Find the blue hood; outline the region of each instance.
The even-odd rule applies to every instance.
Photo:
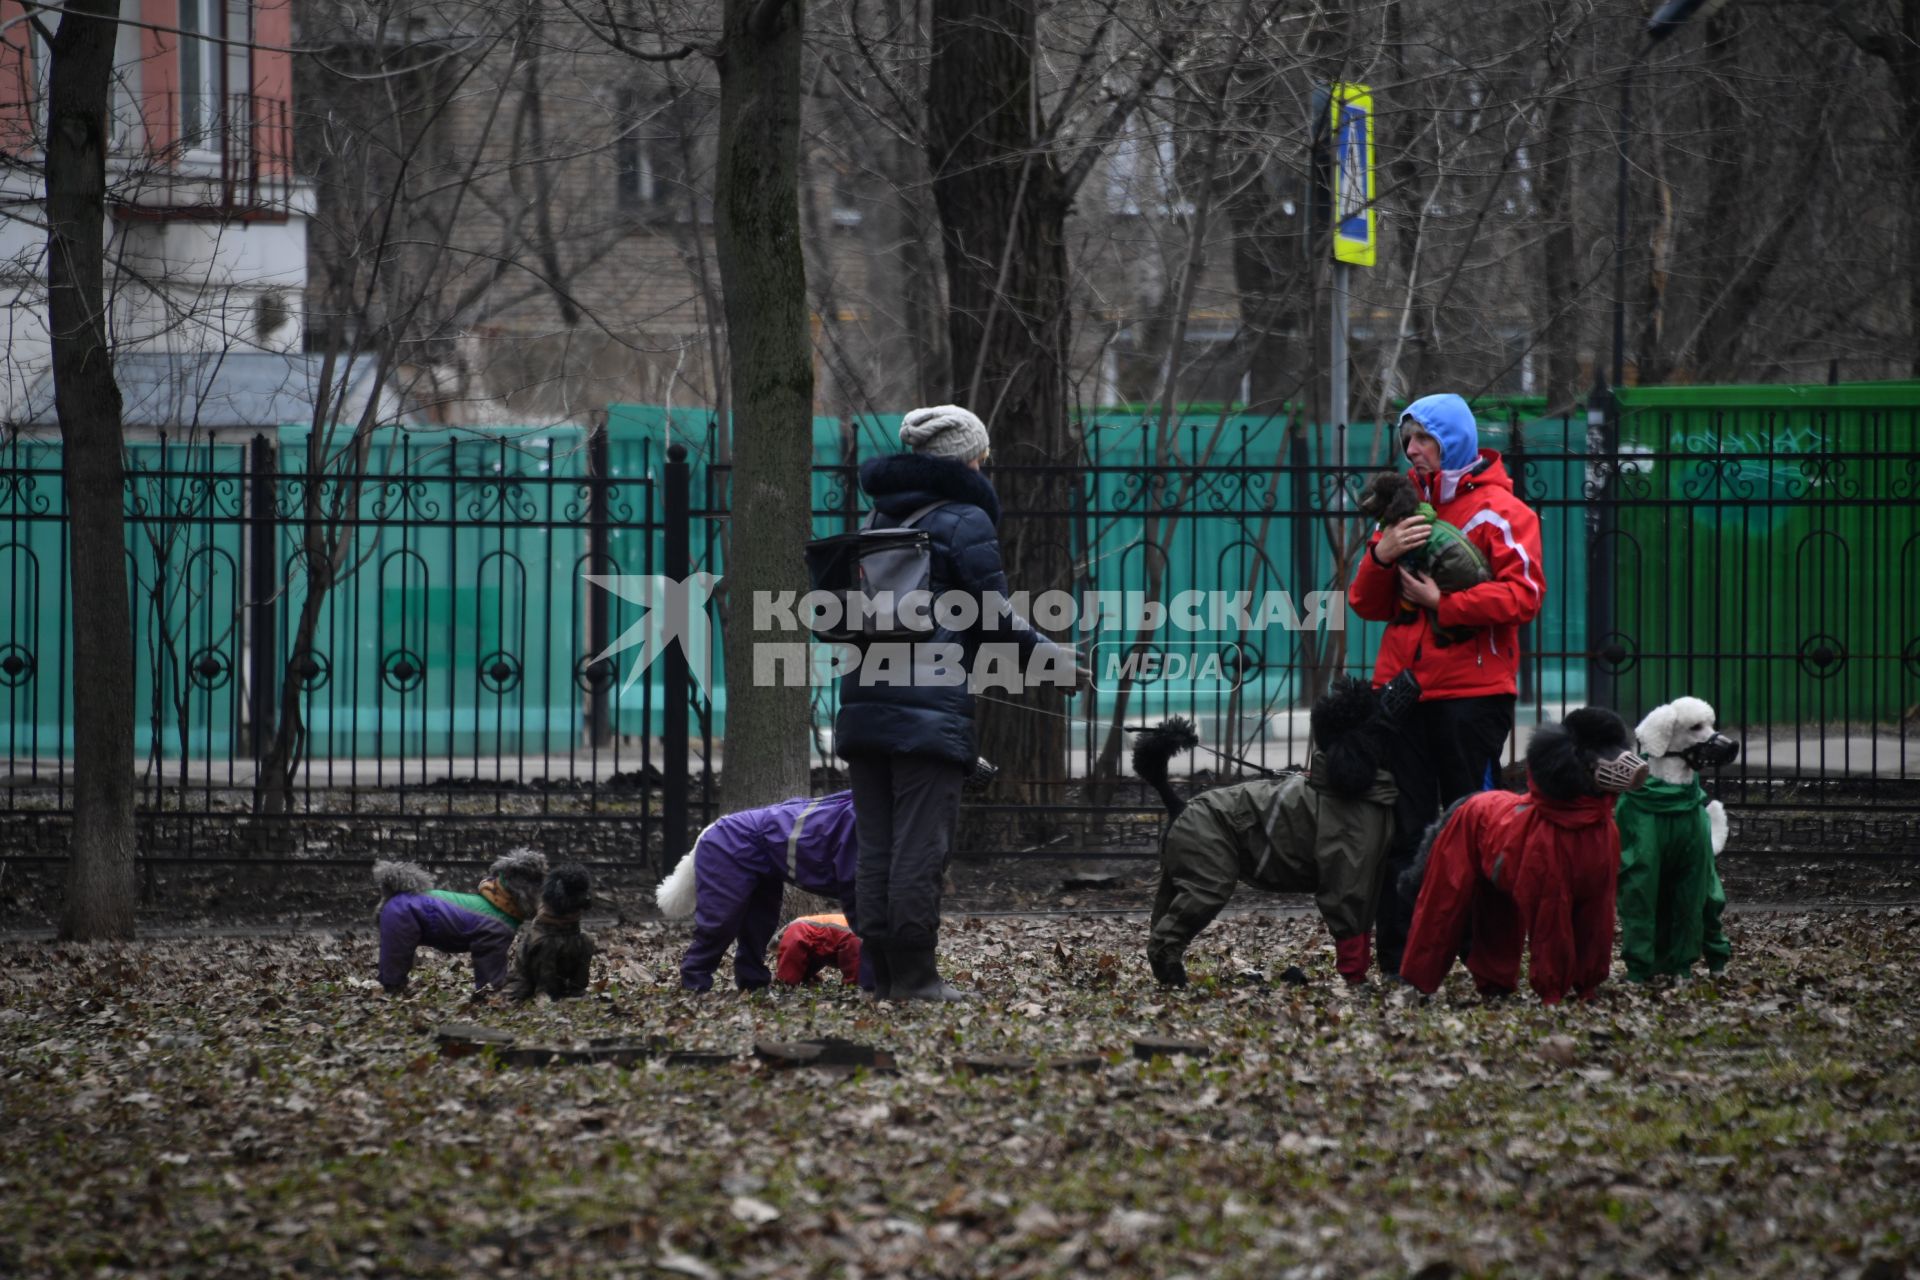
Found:
[[[1444,393],[1423,397],[1410,404],[1403,415],[1402,421],[1410,417],[1438,441],[1442,448],[1441,467],[1444,471],[1459,472],[1474,465],[1479,455],[1477,422],[1466,401],[1458,394]]]

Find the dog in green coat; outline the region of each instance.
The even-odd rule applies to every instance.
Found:
[[[1388,741],[1404,713],[1419,700],[1419,685],[1409,671],[1381,691],[1351,677],[1337,677],[1311,708],[1310,723],[1314,746],[1306,772],[1266,777],[1215,788],[1184,799],[1169,782],[1168,765],[1173,754],[1199,745],[1192,726],[1181,717],[1141,732],[1132,752],[1132,769],[1159,793],[1172,819],[1162,843],[1159,881],[1149,926],[1148,960],[1157,982],[1182,987],[1188,980],[1183,958],[1191,941],[1219,914],[1241,882],[1272,892],[1312,893],[1335,946],[1337,971],[1351,984],[1365,982],[1387,846],[1394,832],[1395,783],[1384,763]]]
[[[1650,711],[1634,732],[1652,773],[1644,787],[1619,797],[1615,815],[1621,834],[1621,866],[1617,901],[1623,956],[1629,981],[1645,981],[1657,975],[1685,975],[1703,958],[1712,973],[1724,969],[1732,952],[1721,923],[1726,900],[1715,862],[1728,837],[1728,824],[1723,805],[1707,796],[1699,781],[1699,771],[1729,764],[1740,754],[1738,742],[1717,731],[1713,706],[1698,698],[1684,697]]]

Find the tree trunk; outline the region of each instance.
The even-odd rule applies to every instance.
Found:
[[[1398,206],[1396,221],[1383,228],[1383,237],[1392,245],[1402,278],[1409,283],[1400,322],[1399,356],[1391,369],[1383,367],[1380,422],[1384,423],[1398,400],[1421,394],[1426,382],[1426,364],[1433,347],[1428,310],[1420,304],[1415,283],[1419,277],[1427,210],[1439,163],[1423,163],[1421,150],[1426,118],[1412,100],[1393,104],[1377,116],[1385,149],[1386,188]],[[1395,84],[1410,87],[1399,92],[1410,99],[1415,78],[1406,64],[1407,40],[1401,0],[1390,0],[1385,9],[1386,39]]]
[[[953,399],[978,413],[990,430],[995,458],[1022,470],[1001,470],[994,478],[1005,510],[1024,514],[1000,526],[1003,559],[1012,590],[1038,593],[1072,585],[1070,512],[1077,496],[1076,447],[1067,412],[1068,288],[1065,223],[1070,203],[1061,172],[1038,138],[1033,79],[1035,9],[1021,0],[934,0],[928,95],[928,145],[935,200],[941,216],[947,272]],[[978,714],[980,752],[1002,769],[1003,791],[1016,803],[1046,798],[1028,784],[1063,780],[1067,722],[1058,690],[1026,690],[1017,707],[982,700]]]
[[[1310,197],[1308,190],[1262,148],[1247,148],[1221,181],[1227,192],[1221,206],[1231,230],[1232,270],[1241,319],[1238,343],[1246,368],[1246,413],[1260,415],[1281,415],[1304,388],[1294,339],[1305,330],[1306,251],[1301,213]],[[1260,111],[1238,124],[1250,133],[1282,133],[1267,111]]]
[[[725,653],[728,699],[724,770],[727,806],[737,811],[808,791],[807,742],[808,690],[754,679],[754,649],[760,645],[804,643],[804,634],[752,630],[754,595],[791,592],[806,581],[801,549],[810,531],[811,485],[793,481],[809,474],[812,449],[813,378],[798,203],[802,0],[725,0],[715,229],[729,341],[730,397],[734,416],[731,529],[726,585],[731,621]]]
[[[1920,379],[1920,0],[1898,0],[1891,15],[1893,31],[1875,30],[1863,33],[1851,21],[1842,23],[1866,52],[1886,62],[1900,109],[1905,165],[1905,261],[1909,314],[1910,374]],[[1831,10],[1842,16],[1846,11],[1842,6],[1830,6]]]
[[[1905,210],[1907,226],[1906,256],[1908,274],[1911,375],[1920,379],[1920,0],[1904,0],[1901,11],[1902,39],[1899,45],[1901,57],[1895,70],[1902,106],[1907,165],[1907,195]]]
[[[107,109],[117,31],[118,0],[70,0],[53,41],[46,154],[48,309],[57,415],[63,440],[71,543],[75,713],[74,818],[62,936],[77,939],[131,938],[136,892],[134,797],[132,635],[125,556],[121,402],[108,345],[104,283]]]
[[[1548,415],[1568,413],[1584,392],[1579,373],[1580,327],[1578,265],[1574,220],[1573,117],[1578,106],[1566,67],[1550,64],[1547,91],[1535,191],[1539,216],[1544,229],[1541,245],[1541,315],[1538,322],[1544,335],[1546,374],[1544,389]]]

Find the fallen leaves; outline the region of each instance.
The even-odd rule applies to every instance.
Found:
[[[760,995],[683,995],[670,986],[682,932],[651,924],[601,933],[604,987],[582,1002],[469,1006],[462,959],[428,957],[411,997],[393,1001],[356,984],[373,968],[371,931],[334,938],[0,947],[0,1099],[10,1138],[0,1150],[0,1271],[8,1274],[558,1276],[1330,1275],[1885,1274],[1914,1260],[1920,1061],[1903,981],[1920,959],[1920,930],[1901,913],[1736,919],[1734,970],[1714,981],[1603,989],[1597,1002],[1549,1011],[1525,1000],[1483,1003],[1459,977],[1431,1002],[1379,985],[1351,992],[1333,978],[1324,939],[1311,921],[1231,918],[1214,925],[1194,952],[1195,987],[1166,993],[1146,977],[1138,920],[976,920],[947,932],[944,948],[984,998],[960,1009],[877,1006],[836,985]],[[545,1070],[504,1069],[498,1048],[552,1045]],[[752,1055],[755,1043],[797,1049],[785,1070]]]

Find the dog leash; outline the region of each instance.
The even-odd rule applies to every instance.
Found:
[[[1205,751],[1218,758],[1252,770],[1269,779],[1277,779],[1291,776],[1300,771],[1291,769],[1274,769],[1209,746],[1202,742],[1195,742],[1195,749]],[[1055,717],[1076,725],[1080,722],[1078,717],[1067,713],[998,698],[985,693],[975,693],[974,698],[1026,711],[1033,714]],[[1134,725],[1122,725],[1122,731],[1129,733],[1147,732],[1156,726]]]

